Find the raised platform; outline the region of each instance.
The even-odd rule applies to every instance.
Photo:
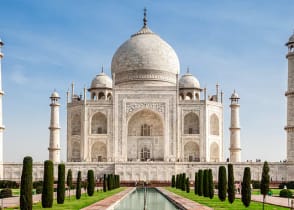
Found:
[[[86,180],[87,172],[90,169],[94,170],[95,176],[97,181],[103,177],[103,174],[108,174],[112,173],[119,174],[121,181],[163,181],[161,182],[170,181],[172,175],[180,173],[186,173],[188,177],[192,180],[194,179],[194,174],[200,169],[206,169],[211,168],[213,172],[213,176],[215,180],[217,179],[218,169],[221,165],[227,166],[227,162],[214,163],[194,162],[114,162],[66,162],[66,170],[71,169],[73,173],[73,177],[77,176],[78,171],[82,171],[82,178]],[[269,162],[271,181],[280,182],[294,180],[294,163]],[[250,167],[252,180],[260,180],[261,178],[263,162],[245,162],[234,164],[235,181],[242,180],[244,168],[246,167]],[[3,163],[3,179],[19,181],[21,177],[22,165],[21,163]],[[33,163],[33,176],[34,180],[42,180],[44,168],[43,163]],[[54,176],[57,178],[57,164],[55,164]]]

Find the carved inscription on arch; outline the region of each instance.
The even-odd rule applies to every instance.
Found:
[[[165,104],[163,103],[147,103],[143,102],[141,103],[127,103],[126,106],[126,111],[127,115],[128,115],[135,111],[143,109],[148,109],[153,110],[161,114],[164,114]]]

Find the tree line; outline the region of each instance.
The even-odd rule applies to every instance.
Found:
[[[227,170],[225,166],[220,166],[218,170],[218,180],[217,185],[218,193],[218,197],[220,201],[225,201],[228,196],[228,200],[230,204],[234,203],[236,190],[240,190],[235,188],[234,171],[232,164],[228,164]],[[200,196],[209,197],[211,200],[214,196],[214,186],[212,170],[210,169],[200,169],[195,173],[194,184],[194,194]],[[245,207],[249,207],[251,199],[251,176],[250,167],[244,167],[243,179],[241,183],[241,199]],[[185,173],[179,173],[181,174],[172,175],[171,183],[171,187],[185,191],[188,193],[190,192],[190,182],[188,178]],[[263,167],[260,187],[260,191],[263,196],[263,209],[264,205],[265,198],[269,191],[269,183],[270,179],[269,174],[269,167],[267,162],[265,160]]]
[[[32,210],[32,196],[33,182],[32,171],[33,161],[31,157],[28,156],[24,158],[21,178],[20,199],[20,210]],[[70,197],[70,190],[75,188],[76,192],[75,197],[80,200],[81,196],[81,192],[82,186],[87,192],[87,196],[93,196],[95,189],[96,185],[95,178],[93,170],[87,170],[87,179],[82,182],[81,171],[78,171],[76,183],[74,188],[73,181],[72,170],[68,169],[67,175],[66,182],[69,192],[69,199]],[[44,163],[44,173],[42,185],[42,193],[41,200],[43,208],[52,208],[53,203],[54,183],[54,166],[53,161],[47,160]],[[65,185],[65,164],[59,164],[58,167],[57,194],[57,204],[63,204],[65,199],[66,186]],[[104,174],[103,183],[103,190],[104,192],[115,189],[120,187],[120,179],[119,175],[111,174]]]

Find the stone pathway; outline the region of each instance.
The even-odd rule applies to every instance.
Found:
[[[105,210],[112,206],[113,206],[118,202],[124,198],[127,194],[133,190],[135,189],[133,188],[127,188],[127,189],[116,194],[112,196],[106,198],[91,205],[82,209],[83,210]]]
[[[288,202],[288,198],[284,198],[272,196],[266,196],[266,198],[265,203],[270,204],[286,207],[290,207],[291,205],[291,200],[293,200],[293,201],[294,202],[294,200],[294,199],[290,199],[289,200],[289,204]],[[251,195],[251,199],[252,201],[263,202],[263,196],[261,195]],[[236,194],[236,197],[239,198],[242,196],[240,194]],[[294,203],[293,202],[293,205],[294,205]]]
[[[158,187],[157,189],[163,193],[165,195],[173,202],[179,205],[180,206],[184,207],[184,209],[189,210],[212,210],[212,208],[202,205],[196,202],[185,198],[175,194],[163,188]]]

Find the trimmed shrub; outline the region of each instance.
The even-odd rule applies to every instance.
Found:
[[[172,175],[171,186],[173,189],[175,186],[175,175]]]
[[[182,191],[185,191],[186,183],[186,175],[187,174],[183,173],[182,178],[182,182],[180,183],[182,183],[181,187]]]
[[[195,195],[198,194],[198,174],[196,171],[195,175],[194,186],[194,193]]]
[[[54,182],[53,171],[53,162],[50,160],[46,160],[44,163],[44,177],[43,182],[42,201],[42,207],[45,208],[52,208],[53,202],[53,186]]]
[[[111,181],[110,174],[108,174],[107,177],[107,189],[108,191],[111,190]]]
[[[23,210],[31,210],[32,208],[32,190],[33,186],[32,181],[32,167],[33,161],[31,157],[28,156],[23,159],[23,165],[21,179],[20,198],[20,209]]]
[[[282,197],[287,198],[292,198],[293,195],[291,190],[287,189],[282,189],[284,190],[281,190],[279,194],[281,198]]]
[[[203,196],[203,171],[200,169],[198,172],[198,194],[199,196]]]
[[[234,202],[235,198],[235,190],[234,175],[233,166],[232,164],[228,164],[228,199],[231,204]]]
[[[88,184],[87,187],[87,193],[89,196],[93,196],[95,188],[95,187],[94,171],[93,170],[88,170],[87,177]]]
[[[70,169],[68,169],[67,176],[67,185],[69,193],[69,200],[70,198],[70,191],[72,188],[73,187],[72,182],[72,170]]]
[[[3,188],[12,188],[14,189],[19,188],[19,184],[17,182],[8,180],[0,180],[0,186],[1,190]]]
[[[189,178],[186,178],[186,192],[189,193],[190,191],[190,183]]]
[[[209,196],[208,189],[208,171],[209,170],[205,169],[203,175],[203,193],[204,197],[208,197]]]
[[[227,186],[227,181],[226,170],[225,166],[221,166],[219,167],[218,182],[218,196],[221,201],[225,201],[226,200]]]
[[[241,199],[245,207],[248,207],[250,205],[251,197],[251,186],[250,188],[251,180],[251,176],[250,169],[249,167],[245,167],[244,172],[242,185],[241,194],[242,198]]]
[[[64,203],[65,195],[65,165],[63,164],[59,164],[58,167],[58,174],[57,191],[57,202],[58,204],[62,204]]]
[[[33,184],[33,188],[36,188],[40,186],[42,187],[43,185],[43,181],[34,181]]]
[[[106,174],[104,174],[103,179],[103,192],[106,192],[107,190],[107,179]]]
[[[269,171],[269,167],[267,161],[265,161],[263,167],[262,171],[262,175],[260,185],[260,192],[263,196],[263,210],[264,208],[264,204],[266,196],[267,194],[268,196],[269,190],[269,184],[270,180]]]
[[[252,180],[252,185],[253,189],[260,189],[261,185],[261,182],[257,180]]]
[[[36,189],[36,194],[41,194],[43,189],[43,186],[38,186],[34,189]]]
[[[78,173],[76,185],[76,199],[80,199],[81,195],[81,186],[82,188],[81,184],[82,186],[81,179],[81,171],[78,171]]]
[[[211,200],[214,196],[214,189],[213,176],[212,171],[210,168],[208,171],[208,185],[209,193],[209,197]]]
[[[12,190],[9,188],[4,188],[6,189],[2,189],[0,192],[0,197],[1,199],[4,198],[12,197]]]

